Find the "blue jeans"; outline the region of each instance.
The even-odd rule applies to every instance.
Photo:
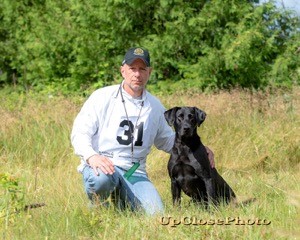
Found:
[[[119,208],[123,209],[128,206],[133,210],[143,209],[148,215],[158,214],[163,212],[163,204],[160,196],[153,184],[148,178],[147,174],[135,173],[128,180],[123,177],[125,170],[115,166],[115,171],[113,175],[106,175],[98,168],[99,176],[95,175],[93,169],[88,166],[86,166],[83,171],[83,178],[86,194],[87,192],[88,197],[93,203],[98,202],[102,203],[106,201],[110,195],[110,194],[114,193],[116,198],[115,203]]]

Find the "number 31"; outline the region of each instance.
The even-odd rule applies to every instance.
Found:
[[[123,128],[124,130],[124,135],[128,137],[125,139],[124,140],[122,136],[117,136],[117,141],[122,145],[127,145],[131,144],[131,134],[130,129],[133,129],[135,135],[136,131],[135,130],[137,129],[137,138],[135,142],[134,141],[134,146],[142,146],[143,142],[142,140],[143,136],[143,127],[144,123],[142,121],[138,126],[137,125],[134,130],[134,125],[131,121],[124,120],[120,123],[119,127]]]

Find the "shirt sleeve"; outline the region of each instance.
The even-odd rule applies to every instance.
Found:
[[[154,143],[155,147],[168,153],[170,153],[173,147],[175,139],[175,133],[171,127],[168,124],[164,116],[164,111],[162,111],[160,115],[158,132],[155,138]]]
[[[93,143],[93,139],[97,132],[99,125],[99,110],[101,114],[101,104],[97,100],[98,98],[94,92],[87,100],[82,107],[79,113],[75,118],[71,134],[71,142],[75,152],[75,154],[79,156],[85,161],[90,157],[98,153],[97,149]]]

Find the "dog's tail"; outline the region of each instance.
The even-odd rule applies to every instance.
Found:
[[[242,207],[250,204],[256,201],[257,200],[254,196],[253,198],[249,198],[240,202],[239,201],[238,202],[236,198],[233,202],[233,203],[235,207]]]

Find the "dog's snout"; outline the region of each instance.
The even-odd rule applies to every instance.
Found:
[[[190,128],[188,127],[183,127],[183,130],[186,132],[188,132]]]
[[[180,135],[185,136],[189,136],[191,135],[193,131],[191,130],[193,129],[190,123],[185,123],[181,126]]]

